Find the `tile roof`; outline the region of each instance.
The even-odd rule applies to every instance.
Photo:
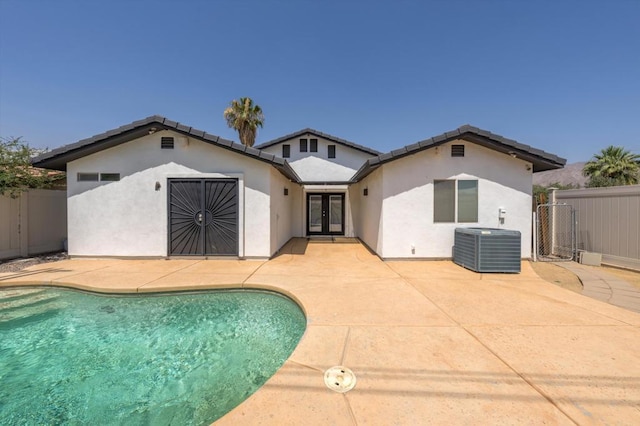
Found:
[[[37,167],[58,170],[66,170],[67,163],[77,159],[130,141],[159,130],[171,130],[229,150],[270,164],[280,171],[284,176],[295,182],[299,182],[300,178],[285,160],[276,156],[242,144],[230,141],[158,115],[154,115],[71,144],[66,145],[40,155],[32,159],[32,164]]]
[[[308,128],[296,132],[253,147],[230,141],[158,115],[154,115],[71,144],[63,146],[35,157],[32,161],[33,166],[56,170],[66,170],[66,163],[138,138],[158,130],[171,130],[270,164],[292,181],[301,183],[301,179],[285,159],[261,150],[267,147],[308,133],[361,151],[372,155],[354,175],[349,182],[357,182],[385,163],[455,140],[464,140],[484,146],[499,152],[515,156],[532,163],[534,172],[562,168],[567,161],[563,158],[473,126],[464,125],[454,130],[384,153]]]
[[[467,124],[456,129],[433,137],[369,159],[356,173],[352,178],[352,182],[358,182],[383,164],[421,151],[435,147],[454,140],[464,140],[475,143],[506,154],[512,155],[532,163],[534,172],[561,168],[566,164],[566,159],[560,157],[490,132]]]

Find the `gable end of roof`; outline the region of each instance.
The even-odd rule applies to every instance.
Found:
[[[456,129],[378,156],[370,159],[355,173],[351,180],[353,182],[358,182],[383,164],[428,149],[456,140],[465,140],[494,150],[499,152],[517,157],[532,163],[534,172],[556,169],[561,168],[566,164],[566,159],[557,156],[546,152],[490,132],[467,124]]]
[[[42,154],[32,159],[31,164],[37,167],[64,171],[68,162],[72,161],[133,140],[161,130],[170,130],[237,153],[270,164],[280,171],[283,175],[292,181],[299,182],[300,178],[285,160],[254,148],[250,148],[238,143],[202,131],[158,115],[154,115],[133,122],[77,142],[63,146]]]
[[[313,135],[350,148],[360,151],[373,156],[381,155],[382,153],[371,148],[351,142],[341,138],[309,128],[305,128],[296,132],[263,143],[254,147],[258,149],[264,149],[272,146],[284,141],[300,137],[306,135]]]

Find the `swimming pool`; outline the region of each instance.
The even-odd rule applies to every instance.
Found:
[[[222,416],[248,397],[267,381],[291,354],[305,330],[306,320],[299,306],[286,297],[271,292],[240,290],[136,296],[108,296],[56,288],[0,289],[0,424],[208,424]]]

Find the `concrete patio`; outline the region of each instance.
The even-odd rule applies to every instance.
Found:
[[[285,293],[300,303],[307,315],[308,329],[290,359],[260,390],[217,422],[221,425],[252,424],[300,425],[304,424],[362,425],[367,424],[640,424],[640,314],[559,288],[539,278],[525,261],[520,274],[476,274],[447,261],[405,261],[383,262],[359,243],[321,243],[298,239],[290,241],[276,258],[267,261],[209,260],[184,259],[142,260],[76,259],[35,266],[21,272],[0,274],[0,286],[52,284],[106,292],[143,292],[231,287],[266,288]],[[356,388],[342,395],[325,388],[323,371],[337,364],[351,368],[357,377]]]

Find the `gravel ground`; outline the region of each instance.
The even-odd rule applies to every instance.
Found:
[[[16,272],[28,267],[38,264],[58,261],[68,259],[68,256],[66,252],[57,252],[55,253],[48,253],[33,257],[16,259],[3,261],[0,261],[0,273],[7,272]]]

